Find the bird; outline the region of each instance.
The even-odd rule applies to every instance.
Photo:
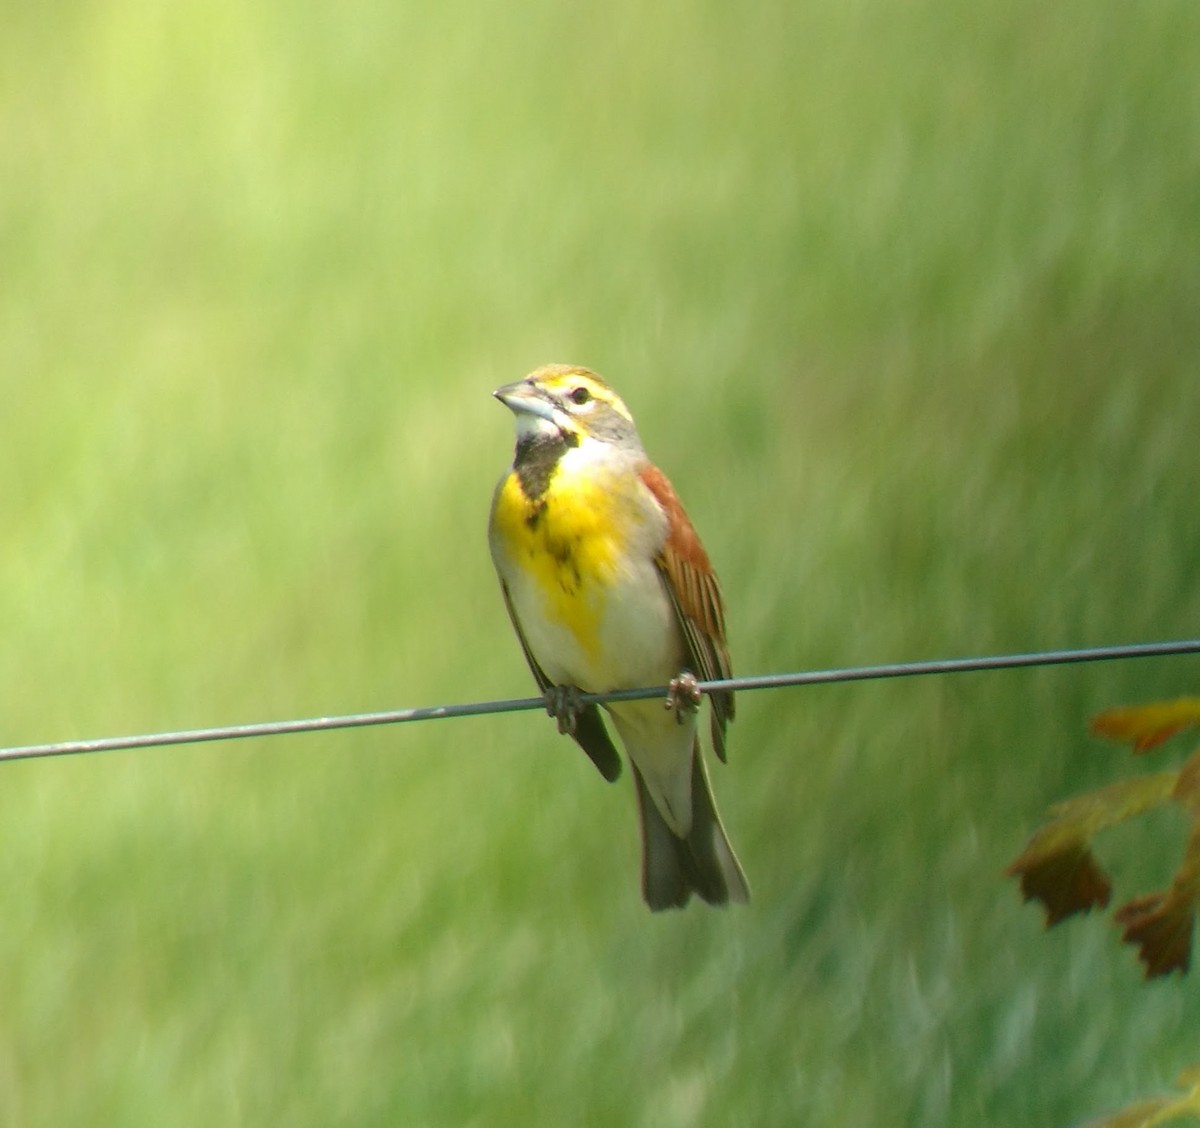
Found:
[[[495,487],[489,518],[489,546],[507,611],[529,666],[561,733],[571,735],[610,783],[621,775],[621,761],[597,703],[583,702],[580,695],[668,685],[668,700],[611,701],[602,706],[630,761],[641,825],[643,898],[652,911],[685,907],[693,893],[712,905],[749,902],[750,888],[717,810],[699,735],[700,681],[731,677],[722,592],[707,554],[670,481],[648,458],[629,408],[601,376],[585,367],[550,363],[492,393],[515,416],[516,438],[514,461]],[[726,689],[709,692],[710,740],[716,757],[726,760],[726,726],[734,717],[734,695]]]

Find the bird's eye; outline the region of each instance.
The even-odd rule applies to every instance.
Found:
[[[576,387],[569,393],[569,397],[575,405],[581,406],[587,403],[591,398],[591,394],[588,388],[582,385]]]

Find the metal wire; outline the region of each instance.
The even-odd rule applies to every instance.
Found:
[[[178,731],[0,748],[0,761],[15,761],[109,751],[179,745],[397,724],[408,722],[545,709],[543,697],[522,698],[303,719],[235,725]],[[822,684],[1083,663],[1200,653],[1200,639],[1004,655],[898,663],[745,677],[698,682],[702,694],[718,690],[745,691]],[[584,704],[665,698],[669,688],[662,686],[580,695]]]

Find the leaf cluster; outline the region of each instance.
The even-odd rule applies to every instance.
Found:
[[[1200,902],[1200,752],[1199,748],[1181,767],[1119,782],[1071,798],[1050,808],[1046,822],[1034,833],[1024,850],[1005,871],[1019,880],[1025,900],[1038,900],[1045,908],[1048,928],[1075,914],[1109,905],[1113,883],[1093,853],[1093,839],[1100,831],[1170,803],[1180,805],[1191,823],[1183,858],[1167,888],[1131,899],[1115,910],[1114,917],[1125,942],[1137,946],[1147,979],[1189,970],[1197,907]],[[1091,729],[1100,736],[1131,745],[1135,755],[1145,754],[1184,730],[1200,728],[1200,697],[1108,710],[1092,718]],[[1158,1123],[1150,1120],[1129,1120],[1129,1124]]]

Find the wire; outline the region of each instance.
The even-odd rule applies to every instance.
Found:
[[[542,696],[239,725],[1,748],[0,761],[15,761],[110,751],[170,746],[396,724],[417,721],[545,709],[545,700]],[[773,689],[797,686],[986,671],[1200,653],[1200,639],[968,658],[923,661],[744,677],[698,682],[701,693]],[[583,695],[579,699],[585,704],[643,700],[666,697],[669,688],[662,686]]]

